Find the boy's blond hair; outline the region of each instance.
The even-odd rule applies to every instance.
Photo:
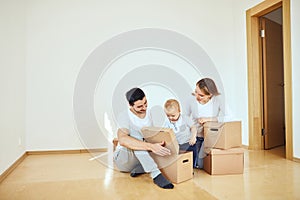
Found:
[[[177,100],[173,99],[170,99],[166,101],[164,105],[164,107],[166,110],[175,109],[176,109],[180,112],[181,112],[179,102]]]

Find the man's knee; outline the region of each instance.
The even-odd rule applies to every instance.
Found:
[[[127,149],[128,148],[120,148],[122,149],[117,149],[114,153],[114,159],[113,159],[115,164],[119,171],[124,172],[130,172],[138,163],[138,161],[135,156],[134,156],[132,151]]]

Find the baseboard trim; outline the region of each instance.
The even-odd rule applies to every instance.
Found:
[[[6,170],[0,175],[0,183],[11,173],[12,173],[15,168],[27,157],[27,152],[26,152],[18,159]]]
[[[76,154],[83,153],[100,152],[107,152],[107,148],[100,148],[98,149],[86,149],[70,150],[55,150],[39,151],[27,151],[27,154],[30,155],[40,155],[57,154]]]
[[[300,163],[300,158],[293,157],[293,161],[294,161],[298,163]]]

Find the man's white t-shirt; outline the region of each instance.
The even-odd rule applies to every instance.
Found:
[[[146,111],[146,114],[144,118],[140,118],[130,111],[130,109],[124,111],[119,115],[118,120],[118,127],[121,128],[125,128],[129,130],[129,135],[139,140],[143,140],[143,136],[141,132],[141,129],[144,127],[149,126],[153,126],[153,121],[150,112]]]

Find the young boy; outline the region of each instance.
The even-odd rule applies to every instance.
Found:
[[[170,99],[165,102],[164,106],[164,110],[168,119],[165,123],[163,127],[172,128],[175,134],[177,140],[179,144],[179,149],[182,151],[193,151],[193,167],[197,169],[197,160],[198,154],[196,146],[196,140],[197,132],[196,127],[193,123],[191,119],[184,115],[181,115],[180,106],[178,101],[174,99]]]

